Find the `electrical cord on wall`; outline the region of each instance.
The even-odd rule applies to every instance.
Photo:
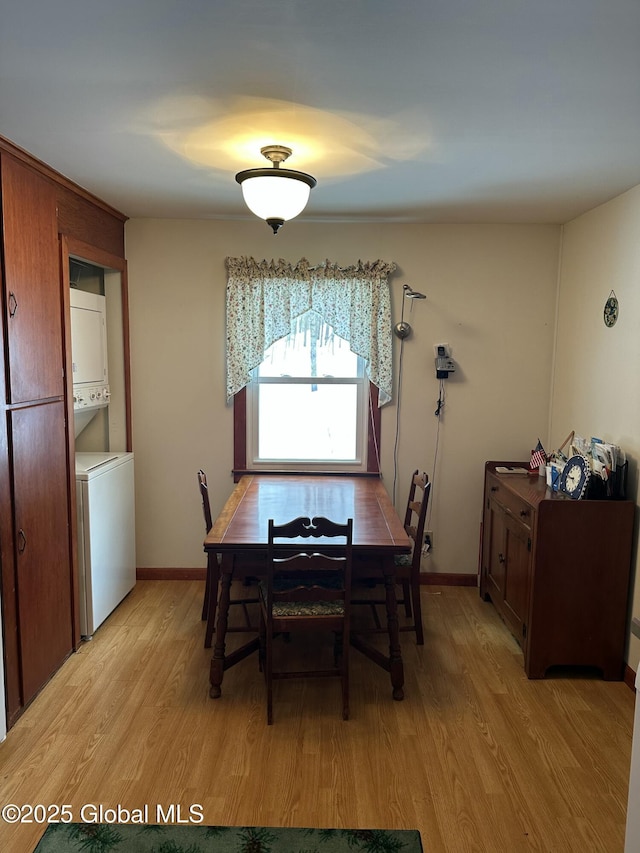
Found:
[[[431,478],[432,488],[435,477],[439,446],[439,438],[441,419],[445,404],[445,380],[440,378],[439,385],[439,392],[436,409],[434,413],[438,421],[435,440],[434,454],[432,468],[431,470],[432,474]],[[427,519],[425,523],[425,528],[430,528],[431,511],[433,505],[430,500],[428,507],[427,514]]]
[[[401,399],[402,385],[403,363],[404,339],[401,338],[400,346],[398,376],[397,393],[396,420],[395,439],[393,456],[394,464],[394,471],[392,491],[392,502],[395,507],[396,501],[396,493],[398,466],[398,453],[399,437],[400,421]]]
[[[437,418],[439,419],[445,404],[445,393],[444,380],[440,378],[439,385],[439,395],[436,409],[434,413]]]

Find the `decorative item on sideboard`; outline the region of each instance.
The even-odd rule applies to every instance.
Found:
[[[628,466],[625,452],[620,446],[608,443],[597,437],[586,439],[577,435],[572,431],[558,449],[548,457],[546,468],[546,484],[554,491],[561,491],[575,499],[598,500],[624,500],[626,496],[626,486]]]

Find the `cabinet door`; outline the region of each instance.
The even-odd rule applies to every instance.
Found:
[[[50,403],[13,410],[10,414],[14,464],[15,520],[15,536],[17,555],[18,618],[20,643],[23,703],[28,702],[56,670],[72,650],[72,574],[70,554],[69,518],[66,460],[65,413],[63,401]]]
[[[506,568],[504,591],[504,616],[514,634],[524,647],[529,597],[531,546],[530,530],[509,516],[505,514],[505,546]]]
[[[64,393],[62,328],[62,318],[55,190],[52,184],[9,155],[3,154],[0,161],[2,196],[2,224],[4,240],[4,297],[7,316],[9,384],[7,392],[8,402],[15,403],[60,396]]]
[[[490,596],[494,603],[498,604],[502,601],[504,594],[506,557],[504,511],[490,499],[485,513],[483,539],[483,560],[486,572],[486,583],[484,592]]]

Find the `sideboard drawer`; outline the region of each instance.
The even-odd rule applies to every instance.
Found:
[[[534,511],[533,507],[522,498],[511,491],[495,476],[489,474],[488,479],[488,494],[492,498],[504,509],[506,513],[512,516],[530,529],[533,525],[533,521]]]

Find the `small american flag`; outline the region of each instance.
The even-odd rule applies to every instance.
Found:
[[[531,453],[530,470],[537,470],[542,465],[546,464],[546,454],[539,438],[536,447]]]

